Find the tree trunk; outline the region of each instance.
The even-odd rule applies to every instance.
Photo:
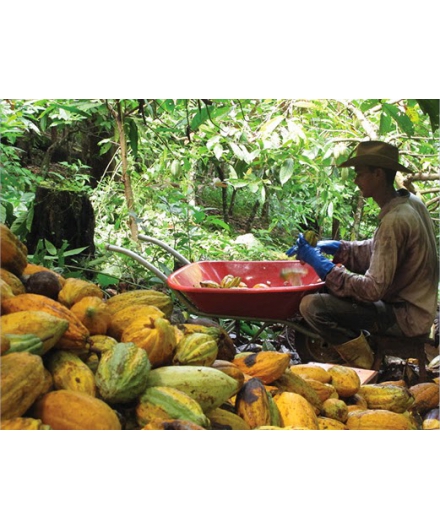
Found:
[[[363,212],[364,204],[364,198],[360,194],[357,201],[353,227],[352,229],[351,240],[357,240],[359,236],[360,226]]]
[[[87,193],[37,187],[34,203],[34,212],[32,226],[26,242],[29,254],[35,253],[39,241],[46,239],[59,250],[63,245],[65,240],[68,244],[68,251],[82,247],[87,247],[84,251],[76,256],[94,257],[95,253],[94,237],[95,223],[94,211]],[[68,263],[72,258],[67,257],[64,262]]]
[[[125,196],[129,217],[128,222],[132,239],[138,243],[138,228],[135,216],[135,202],[132,188],[131,179],[128,169],[127,142],[124,127],[124,113],[122,107],[121,100],[116,100],[117,105],[117,109],[116,111],[107,100],[107,106],[112,114],[116,122],[119,138],[119,144],[121,152],[122,176],[122,180],[124,187]]]

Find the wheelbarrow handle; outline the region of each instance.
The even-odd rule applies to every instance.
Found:
[[[121,253],[133,258],[154,274],[166,284],[167,284],[167,276],[161,271],[156,267],[136,253],[128,249],[110,244],[105,245],[106,250],[107,250]]]
[[[165,243],[155,238],[141,234],[139,234],[138,239],[142,241],[154,243],[162,248],[178,259],[181,263],[185,265],[190,264],[190,261],[188,260],[184,257],[178,252],[174,249]]]

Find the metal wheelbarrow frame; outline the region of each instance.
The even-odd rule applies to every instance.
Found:
[[[164,284],[190,313],[202,317],[235,321],[258,322],[262,324],[257,333],[253,338],[254,341],[269,325],[278,324],[292,328],[295,332],[295,347],[303,362],[315,362],[338,363],[341,359],[335,350],[323,343],[321,337],[317,334],[303,321],[298,313],[289,318],[271,318],[270,315],[263,318],[248,316],[241,311],[237,314],[203,310],[194,303],[182,289],[177,288],[170,280],[179,270],[168,277],[161,270],[134,251],[116,245],[106,244],[106,250],[123,254],[135,260],[161,280]],[[160,247],[175,258],[183,267],[195,265],[177,251],[162,241],[153,237],[140,234],[138,237],[141,241],[154,244]],[[215,291],[217,296],[219,289],[200,288],[200,290],[209,295],[208,291]],[[232,289],[224,289],[232,294],[237,296],[238,292],[231,293]],[[257,290],[248,288],[248,292]],[[316,287],[310,292],[317,292]],[[242,262],[229,262],[233,264]]]

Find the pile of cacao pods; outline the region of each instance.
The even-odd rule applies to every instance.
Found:
[[[26,248],[5,225],[1,225],[1,430],[284,430],[439,429],[439,378],[408,387],[401,381],[361,385],[358,373],[350,367],[337,365],[327,368],[311,364],[293,365],[291,354],[277,351],[238,352],[224,328],[190,323],[172,324],[171,316],[174,309],[171,297],[157,290],[137,290],[120,293],[108,298],[97,284],[77,278],[66,278],[46,268],[28,263]]]

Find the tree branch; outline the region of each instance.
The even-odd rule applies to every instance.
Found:
[[[361,124],[364,129],[371,140],[376,140],[378,136],[376,128],[370,123],[362,111],[357,108],[350,102],[345,102],[348,109],[354,114]]]

